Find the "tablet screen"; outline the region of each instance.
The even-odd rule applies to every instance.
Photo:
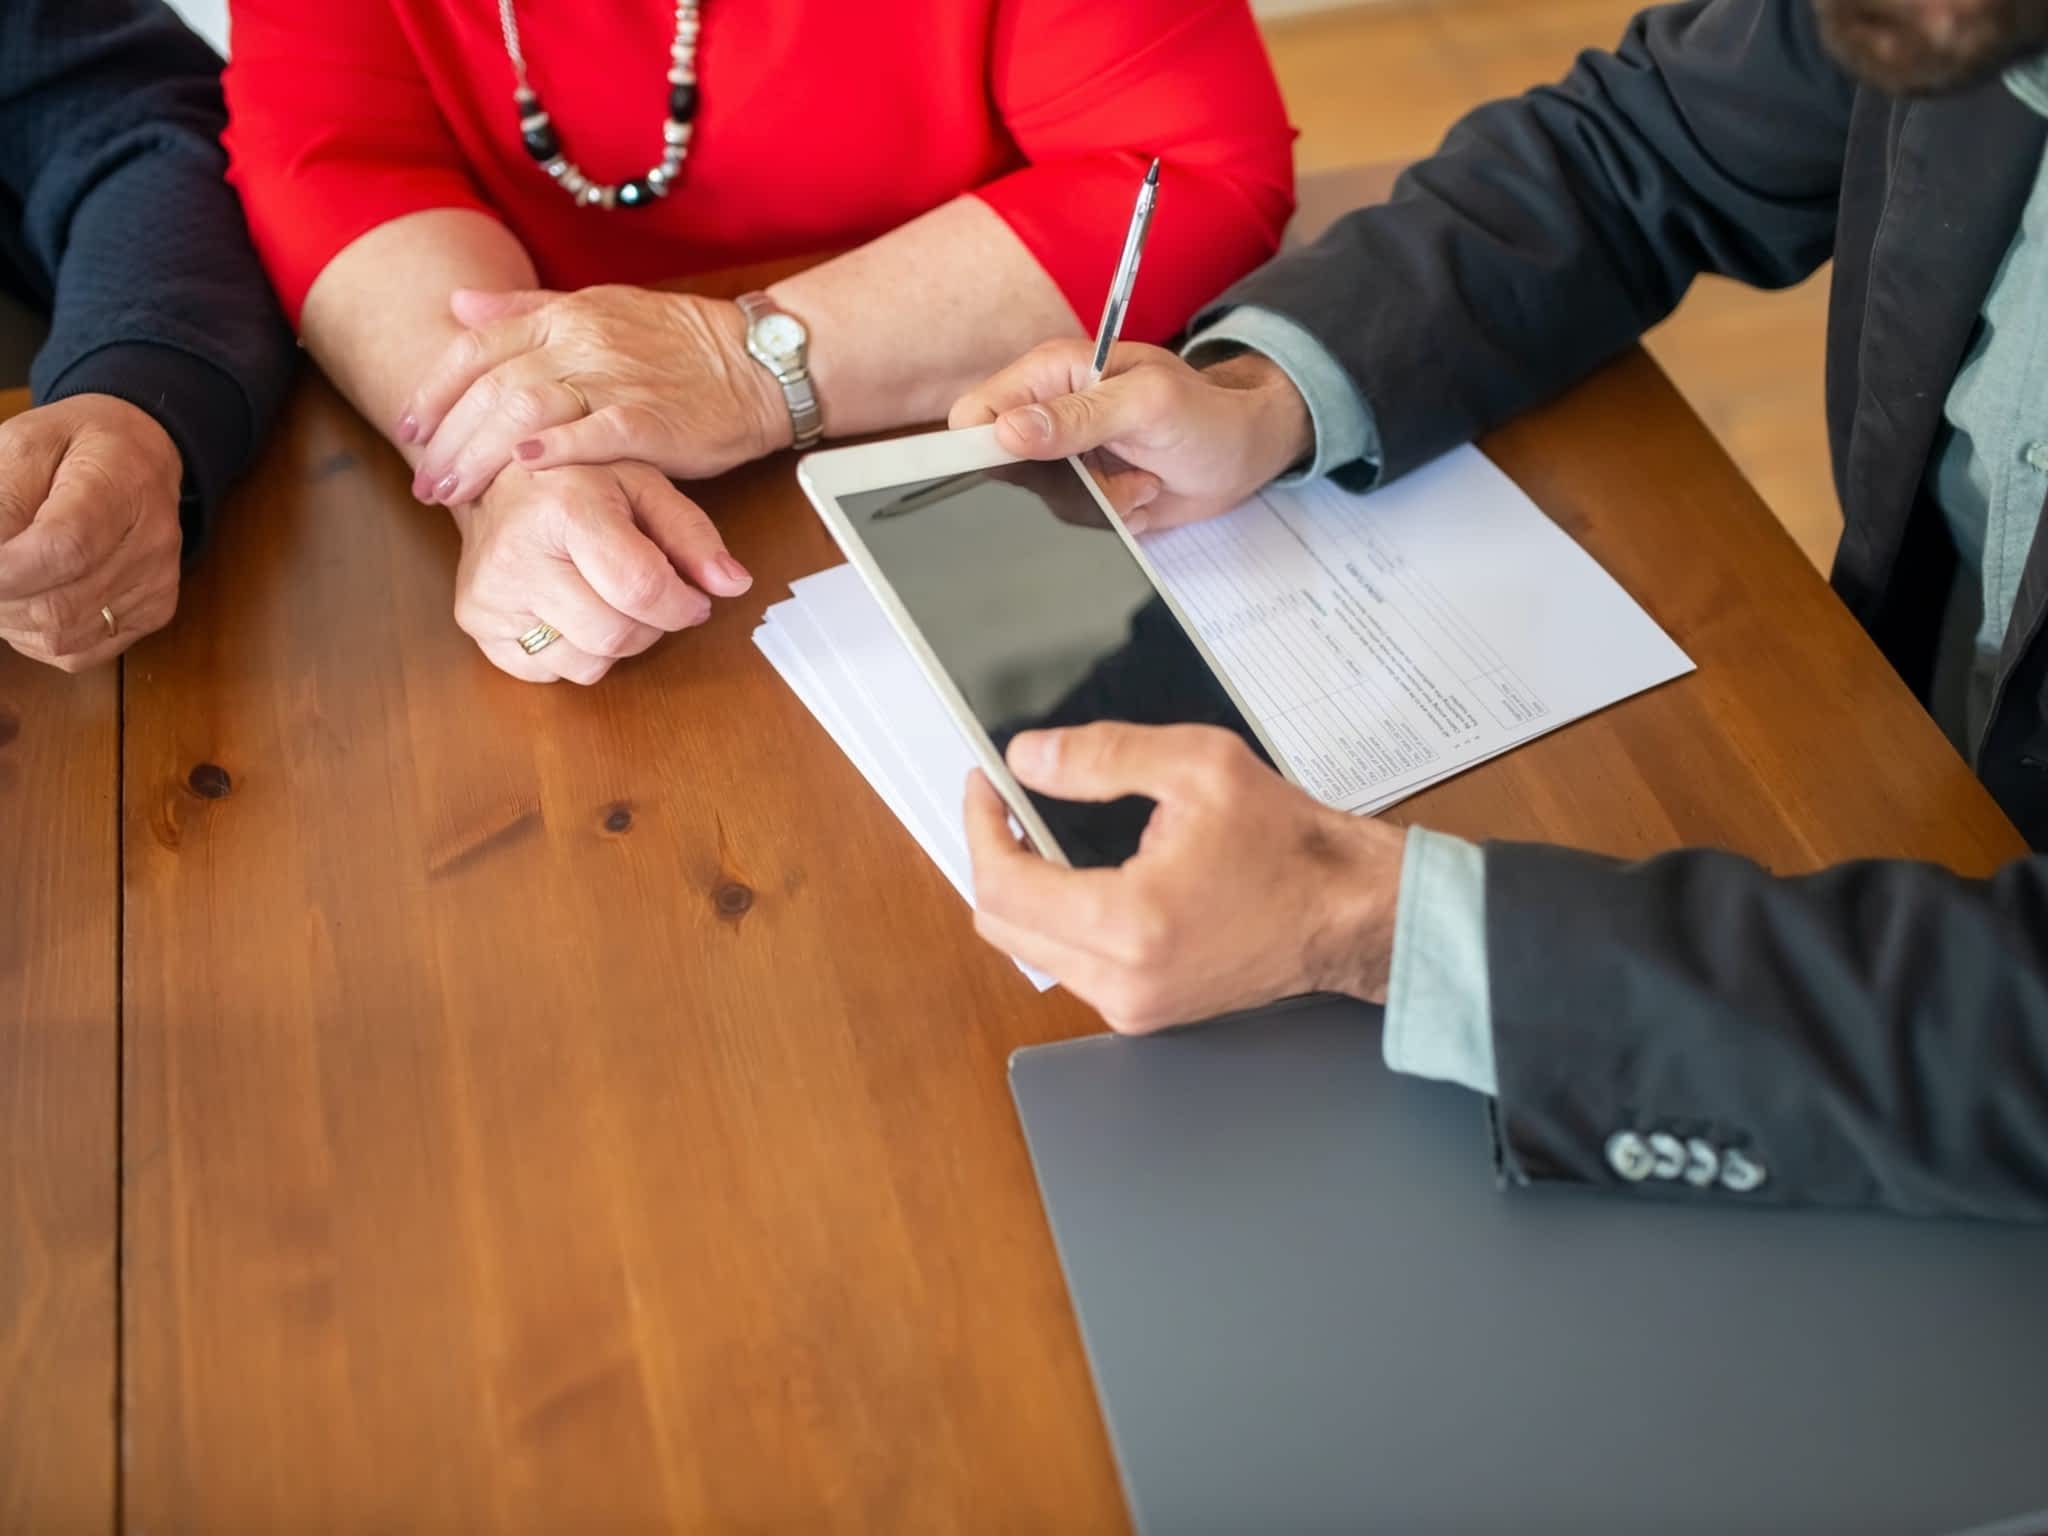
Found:
[[[1022,729],[1115,720],[1152,724],[1200,723],[1230,728],[1270,763],[1254,733],[1069,462],[1011,464],[836,498],[890,585],[1000,754]],[[1135,852],[1153,802],[1136,796],[1101,806],[1051,800],[1034,794],[1032,799],[1063,853],[1076,866],[1118,865]]]

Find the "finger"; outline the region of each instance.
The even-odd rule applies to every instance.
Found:
[[[627,460],[653,464],[662,457],[654,425],[642,411],[615,404],[537,432],[516,443],[514,453],[521,466],[537,470],[572,464],[607,464]]]
[[[1100,958],[1008,922],[983,910],[974,914],[974,929],[983,940],[1005,955],[1047,975],[1085,1000],[1106,981],[1107,963]]]
[[[494,639],[486,641],[478,641],[480,651],[498,669],[522,681],[537,683],[552,683],[562,680],[550,667],[543,664],[539,657],[529,655],[515,640]]]
[[[1084,453],[1123,441],[1142,438],[1160,430],[1176,408],[1176,394],[1165,371],[1138,367],[1077,392],[1053,395],[1005,411],[997,420],[995,439],[1004,450],[1029,459],[1053,459]]]
[[[535,659],[555,677],[585,687],[594,685],[606,676],[618,658],[593,654],[565,636],[541,651]]]
[[[1158,476],[1148,471],[1131,468],[1108,469],[1091,467],[1095,480],[1129,531],[1134,534],[1147,532],[1153,524],[1148,511],[1161,494],[1162,483]]]
[[[664,549],[637,526],[631,504],[623,496],[616,505],[584,508],[566,522],[563,545],[580,575],[597,597],[617,612],[661,632],[678,632],[708,620],[712,607],[710,599],[684,581]]]
[[[487,326],[466,330],[445,348],[415,390],[397,424],[396,437],[402,445],[430,441],[447,413],[475,382],[508,361],[542,345],[547,334],[546,309],[540,308],[528,312],[510,315]]]
[[[143,636],[139,634],[122,634],[110,639],[103,638],[101,643],[88,649],[66,654],[57,654],[30,642],[0,635],[0,641],[27,659],[68,674],[84,673],[115,659]]]
[[[549,560],[537,573],[532,595],[532,610],[554,628],[579,652],[612,661],[646,651],[664,631],[618,611],[595,592],[576,567],[565,560]],[[546,655],[562,643],[558,641],[540,654]]]
[[[176,612],[179,576],[174,547],[168,561],[153,560],[140,569],[111,576],[101,571],[58,591],[17,602],[0,603],[0,637],[19,648],[32,648],[55,660],[104,650],[110,639],[120,640],[120,649],[167,624]],[[124,553],[124,565],[138,564]]]
[[[949,415],[949,427],[956,430],[993,422],[1006,413],[1035,402],[1070,394],[1085,387],[1093,362],[1093,343],[1077,339],[1045,342],[968,392],[955,403]]]
[[[0,546],[33,523],[47,496],[71,441],[71,435],[57,426],[46,413],[32,410],[0,424]]]
[[[169,623],[175,615],[180,591],[174,543],[167,559],[137,561],[124,549],[118,559],[123,569],[110,580],[100,572],[69,589],[21,604],[0,605],[0,639],[25,655],[67,671],[82,671],[111,659]],[[51,616],[62,611],[62,621]]]
[[[962,815],[972,863],[975,908],[981,913],[1060,945],[1089,953],[1114,905],[1117,872],[1109,870],[1071,870],[1054,865],[1023,844],[1011,833],[1009,808],[983,774],[977,770],[968,776]]]
[[[19,600],[67,587],[106,564],[133,523],[137,500],[123,492],[96,463],[73,453],[58,464],[46,498],[27,527],[0,545],[0,603]]]
[[[1194,798],[1208,784],[1210,775],[1244,752],[1242,743],[1227,731],[1207,726],[1141,726],[1118,722],[1099,722],[1077,727],[1020,733],[1010,741],[1005,760],[1024,786],[1057,799],[1102,803],[1136,794],[1162,800]]]
[[[620,476],[634,507],[636,521],[688,582],[705,592],[728,598],[742,596],[753,584],[753,576],[730,554],[716,526],[698,504],[684,494],[656,470],[642,469]]]
[[[457,323],[469,329],[485,327],[505,318],[534,312],[561,295],[553,291],[540,289],[487,290],[458,288],[450,294],[450,310]]]
[[[414,494],[428,504],[459,506],[481,495],[513,457],[513,445],[539,429],[582,417],[587,409],[586,398],[565,382],[536,375],[529,359],[519,359],[478,380],[447,415],[424,450],[414,480]]]
[[[542,359],[524,353],[477,379],[449,409],[420,451],[420,461],[412,476],[412,494],[430,506],[457,506],[475,500],[512,460],[512,444],[541,428],[576,419],[589,409],[585,394],[548,374]]]

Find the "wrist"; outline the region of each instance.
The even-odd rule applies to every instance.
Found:
[[[1216,387],[1236,392],[1246,413],[1253,466],[1259,473],[1259,485],[1272,481],[1313,457],[1316,445],[1313,420],[1308,405],[1288,374],[1272,359],[1257,351],[1245,350],[1218,359],[1202,368],[1203,378]]]
[[[184,472],[183,457],[168,428],[150,412],[119,396],[99,393],[85,393],[64,398],[86,413],[95,426],[121,439],[146,469],[181,479]]]
[[[1333,831],[1340,822],[1347,856],[1335,861],[1317,898],[1310,924],[1309,989],[1351,996],[1374,1004],[1385,1002],[1392,961],[1395,925],[1407,836],[1405,829],[1332,811]]]
[[[735,302],[711,301],[686,296],[686,301],[696,308],[709,337],[710,346],[740,411],[742,442],[739,448],[745,459],[758,459],[792,446],[795,437],[789,406],[778,379],[747,350],[747,321]]]

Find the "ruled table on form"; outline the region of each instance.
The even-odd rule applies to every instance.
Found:
[[[1353,811],[1371,811],[1590,711],[1690,669],[1690,663],[1644,612],[1481,455],[1467,448],[1385,490],[1359,497],[1325,484],[1271,488],[1224,517],[1147,537],[1143,542],[1164,583],[1295,776],[1324,802]]]

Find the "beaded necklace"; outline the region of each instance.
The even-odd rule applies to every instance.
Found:
[[[700,22],[700,0],[677,0],[669,80],[668,114],[663,126],[664,151],[660,163],[643,176],[615,185],[596,183],[562,152],[561,140],[529,79],[512,0],[497,0],[505,47],[516,74],[515,98],[524,147],[533,160],[581,206],[609,209],[643,207],[667,195],[679,174],[690,147],[699,102],[695,64]]]

